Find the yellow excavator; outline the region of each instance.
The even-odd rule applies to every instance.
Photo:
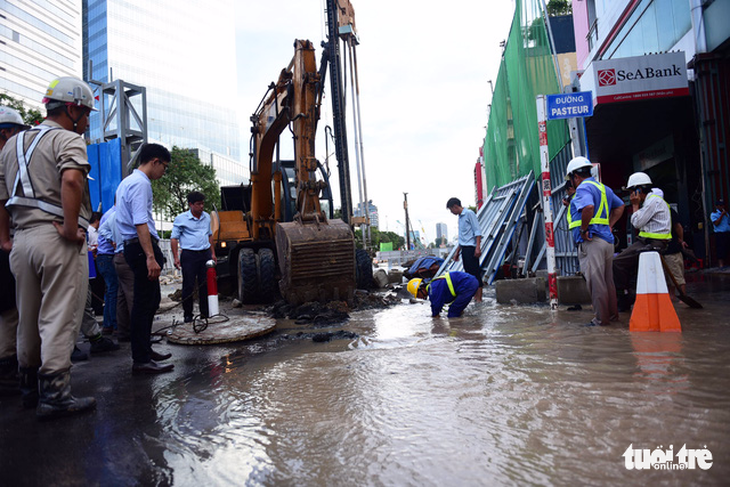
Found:
[[[288,66],[282,70],[277,83],[272,83],[253,117],[250,185],[222,188],[222,210],[213,213],[213,236],[219,263],[219,277],[235,277],[238,298],[245,303],[267,302],[277,295],[277,288],[289,303],[300,304],[309,301],[352,300],[356,282],[356,254],[353,234],[349,225],[341,220],[332,218],[332,200],[327,173],[315,157],[315,137],[322,97],[323,73],[318,72],[312,42],[305,40],[295,40],[295,54]],[[280,136],[290,126],[294,139],[294,161],[274,160]]]

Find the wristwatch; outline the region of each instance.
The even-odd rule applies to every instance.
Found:
[[[581,229],[580,234],[580,235],[587,234],[589,231],[589,229]]]

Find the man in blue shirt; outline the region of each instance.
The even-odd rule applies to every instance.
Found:
[[[711,219],[716,240],[716,250],[719,268],[725,267],[725,258],[727,255],[730,245],[730,217],[727,212],[723,198],[716,201],[715,210],[711,215]]]
[[[116,194],[116,223],[120,237],[124,244],[124,256],[134,275],[134,294],[131,315],[131,343],[133,363],[133,373],[147,373],[151,374],[169,372],[174,368],[172,364],[162,365],[157,362],[169,358],[172,354],[161,354],[152,350],[150,342],[152,323],[161,298],[159,278],[164,261],[163,255],[158,245],[159,237],[156,231],[152,211],[152,193],[151,180],[162,178],[171,160],[170,151],[158,144],[145,144],[139,151],[140,166],[119,184]]]
[[[454,215],[458,215],[458,246],[453,259],[458,262],[461,253],[464,270],[475,277],[479,284],[475,297],[476,302],[482,301],[481,270],[479,260],[481,253],[481,231],[478,221],[474,212],[461,206],[461,201],[457,198],[450,198],[447,203],[447,207]]]
[[[432,316],[437,318],[445,305],[450,303],[447,315],[450,318],[460,317],[462,313],[471,300],[475,293],[480,287],[479,283],[475,277],[467,273],[454,271],[446,273],[428,282],[419,278],[413,279],[408,283],[408,291],[415,297],[421,299],[430,299]]]
[[[98,233],[98,243],[96,261],[97,266],[103,278],[106,285],[106,289],[104,297],[104,312],[103,334],[111,334],[117,331],[116,305],[117,301],[118,283],[117,275],[113,262],[113,258],[115,251],[114,244],[111,236],[112,232],[107,221],[116,213],[116,207],[112,206],[101,218]]]
[[[186,196],[190,211],[180,214],[175,218],[171,235],[171,246],[175,267],[182,270],[183,279],[182,300],[184,315],[184,323],[193,322],[193,298],[196,279],[197,279],[200,314],[202,318],[209,318],[207,295],[206,262],[210,259],[217,260],[215,255],[209,214],[203,210],[205,197],[202,193],[195,191]],[[181,256],[178,252],[178,242],[182,250]]]
[[[587,158],[579,156],[574,158],[569,162],[566,173],[566,177],[576,189],[575,194],[570,202],[568,217],[569,229],[578,248],[579,263],[591,296],[594,316],[589,325],[607,325],[611,321],[618,319],[617,299],[613,275],[613,260],[614,238],[612,232],[613,225],[621,218],[624,210],[624,203],[611,189],[596,181],[591,175],[592,164]]]

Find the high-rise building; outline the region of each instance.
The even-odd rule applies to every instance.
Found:
[[[210,0],[203,6],[196,0],[168,0],[149,2],[132,2],[121,0],[83,0],[84,78],[105,83],[117,78],[146,88],[148,138],[165,145],[221,154],[228,161],[241,161],[239,128],[234,108],[237,80],[235,46],[234,0]],[[92,119],[91,138],[96,141],[100,136],[100,120]],[[247,173],[248,161],[240,163],[240,174]]]
[[[447,225],[444,223],[436,223],[436,231],[437,241],[442,245],[448,244]]]
[[[368,200],[368,214],[371,227],[379,227],[379,217],[378,210],[377,206],[373,204],[372,200]],[[353,215],[357,217],[363,216],[361,209],[358,204],[354,209]]]
[[[41,102],[50,81],[59,76],[73,76],[80,77],[82,73],[82,11],[80,2],[67,0],[34,2],[19,0],[1,0],[0,5],[0,78],[0,91],[21,100],[29,107],[41,108]]]

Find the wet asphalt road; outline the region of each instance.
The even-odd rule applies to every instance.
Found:
[[[129,343],[122,343],[119,351],[96,355],[72,368],[73,394],[94,396],[99,403],[95,412],[44,423],[37,422],[33,410],[21,410],[18,398],[0,399],[0,486],[99,485],[492,485],[606,483],[646,484],[648,478],[672,485],[720,485],[730,472],[730,393],[727,387],[730,367],[730,277],[694,276],[687,290],[706,305],[704,310],[690,310],[678,303],[677,310],[686,332],[648,345],[627,332],[628,314],[607,330],[577,329],[591,312],[560,312],[552,319],[546,306],[498,306],[491,297],[461,322],[431,321],[426,306],[403,303],[391,311],[358,311],[348,323],[325,330],[351,330],[361,337],[315,344],[306,333],[323,330],[280,320],[274,333],[247,342],[205,346],[188,346],[159,343],[156,350],[173,353],[174,372],[157,376],[132,376]],[[707,441],[716,461],[711,470],[670,477],[626,476],[619,455],[629,444],[670,437],[681,432],[676,441]],[[620,416],[630,410],[645,425],[624,436]],[[591,455],[574,464],[561,459],[560,454],[570,444]],[[175,307],[159,316],[158,329],[180,313]],[[482,430],[475,418],[485,415],[482,423],[493,421],[494,430]],[[610,459],[595,457],[603,444],[612,451]],[[651,401],[639,408],[645,393],[658,405],[654,415]],[[537,431],[553,430],[549,437],[537,439]],[[221,306],[230,315],[247,312],[228,308]],[[580,372],[570,372],[574,364],[582,364]],[[601,363],[604,354],[614,362]]]

